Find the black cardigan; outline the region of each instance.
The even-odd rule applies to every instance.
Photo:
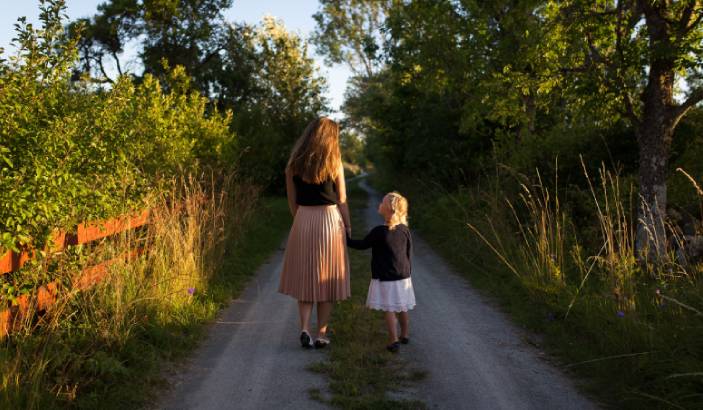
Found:
[[[359,249],[365,249],[372,248],[372,278],[384,281],[390,281],[401,280],[410,277],[411,269],[412,238],[408,226],[401,224],[396,226],[391,230],[385,225],[379,225],[374,228],[361,240],[355,240],[347,237],[347,245],[352,248]]]

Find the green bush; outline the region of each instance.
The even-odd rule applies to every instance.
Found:
[[[52,228],[67,228],[79,222],[119,214],[138,207],[157,185],[160,178],[196,168],[204,163],[215,163],[234,157],[235,139],[229,128],[231,113],[209,112],[208,99],[190,90],[189,79],[181,67],[173,69],[164,88],[155,78],[146,75],[138,85],[128,77],[122,77],[110,89],[102,89],[87,81],[72,78],[77,61],[76,38],[69,37],[62,24],[63,1],[44,1],[41,8],[42,29],[37,29],[21,20],[17,27],[17,53],[8,60],[0,60],[0,252],[26,245],[42,247]]]

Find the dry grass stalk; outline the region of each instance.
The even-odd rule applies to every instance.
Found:
[[[92,360],[93,349],[118,349],[148,322],[159,324],[178,323],[188,316],[194,298],[207,293],[210,281],[222,263],[227,239],[235,239],[244,224],[251,216],[260,191],[257,187],[235,181],[232,176],[216,178],[214,172],[206,178],[185,177],[171,182],[169,190],[153,199],[153,218],[145,232],[127,232],[92,254],[92,258],[100,259],[122,254],[138,245],[148,244],[148,253],[112,265],[104,280],[86,292],[65,287],[59,292],[55,305],[37,317],[32,306],[8,341],[17,348],[17,355],[0,363],[0,401],[23,404],[25,408],[36,408],[41,404],[35,400],[44,394],[48,383],[53,396],[71,402],[83,387],[70,379],[56,381],[47,379],[48,374],[76,372],[70,366],[57,370],[55,352],[49,346],[71,332],[88,332],[95,342],[77,362]],[[77,265],[68,263],[53,274],[69,285]]]

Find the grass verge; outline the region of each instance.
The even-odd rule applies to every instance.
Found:
[[[164,384],[161,372],[164,364],[188,354],[203,336],[204,325],[243,288],[256,269],[280,243],[291,221],[285,199],[259,197],[257,188],[236,183],[220,193],[204,190],[198,181],[180,181],[175,189],[183,199],[177,205],[164,199],[156,207],[155,219],[145,234],[147,239],[124,237],[104,245],[102,252],[117,253],[134,246],[135,240],[151,242],[150,250],[146,255],[113,266],[105,279],[88,291],[74,292],[67,286],[55,306],[36,319],[28,319],[17,332],[0,343],[0,408],[48,409],[69,407],[110,409],[139,408],[155,400],[156,388]],[[68,281],[82,261],[61,265],[52,273],[61,279],[64,274]]]
[[[391,392],[398,390],[422,377],[423,373],[413,370],[402,360],[401,355],[394,355],[384,350],[387,338],[382,313],[365,308],[366,294],[371,277],[370,268],[370,253],[350,250],[351,277],[352,297],[348,300],[337,304],[333,311],[330,323],[330,333],[333,339],[327,360],[319,362],[311,366],[311,370],[325,374],[329,379],[330,398],[325,398],[321,391],[310,391],[311,397],[340,408],[349,409],[424,409],[424,404],[418,401],[393,398]],[[355,238],[364,235],[368,230],[363,216],[367,203],[367,195],[355,182],[348,187],[349,201]]]
[[[400,183],[399,189],[409,196],[413,225],[436,251],[468,278],[473,286],[494,297],[516,323],[543,336],[541,346],[559,359],[565,369],[580,376],[583,388],[602,403],[613,407],[627,409],[658,408],[700,408],[703,398],[703,352],[700,341],[703,337],[703,317],[699,314],[703,284],[691,271],[653,272],[650,267],[639,267],[631,256],[628,242],[616,235],[627,235],[622,212],[607,212],[602,202],[603,217],[593,216],[589,224],[572,224],[570,212],[576,206],[588,206],[588,196],[579,204],[563,202],[560,207],[549,200],[521,206],[510,197],[511,183],[504,180],[491,187],[469,187],[453,192],[442,192],[417,183]],[[532,183],[527,199],[547,198],[546,189]],[[491,246],[468,227],[470,223],[487,238]],[[604,247],[601,253],[590,253],[589,246]],[[610,196],[610,207],[621,206],[618,199]],[[375,180],[377,186],[388,187],[387,181]],[[597,192],[593,197],[606,198],[609,193]],[[602,233],[608,240],[605,247],[600,241]],[[514,207],[506,205],[508,200],[513,200]]]
[[[130,380],[125,385],[105,392],[107,398],[121,404],[114,408],[125,408],[120,405],[132,399],[135,390],[142,390],[142,394],[137,395],[135,403],[140,405],[157,400],[156,396],[165,383],[161,376],[162,362],[177,360],[188,356],[204,336],[205,324],[215,318],[219,311],[242,292],[255,272],[280,245],[291,224],[287,200],[282,197],[263,197],[258,200],[258,207],[243,224],[239,233],[227,243],[221,267],[215,274],[209,286],[207,294],[202,295],[200,302],[203,306],[201,313],[177,328],[156,330],[157,340],[163,338],[153,345],[155,349],[152,356],[156,360],[151,360],[142,380]]]

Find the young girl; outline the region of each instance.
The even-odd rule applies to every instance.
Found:
[[[389,334],[389,343],[386,348],[392,352],[398,352],[401,343],[408,344],[409,318],[407,312],[415,306],[415,297],[410,276],[411,266],[412,238],[407,223],[407,216],[408,204],[406,199],[397,192],[392,192],[385,195],[377,210],[384,218],[386,224],[377,226],[370,231],[363,240],[354,240],[348,237],[347,242],[348,246],[357,249],[365,249],[372,248],[372,278],[369,288],[366,305],[373,309],[385,311],[385,319]],[[400,338],[398,338],[397,327],[398,320],[400,324]]]

